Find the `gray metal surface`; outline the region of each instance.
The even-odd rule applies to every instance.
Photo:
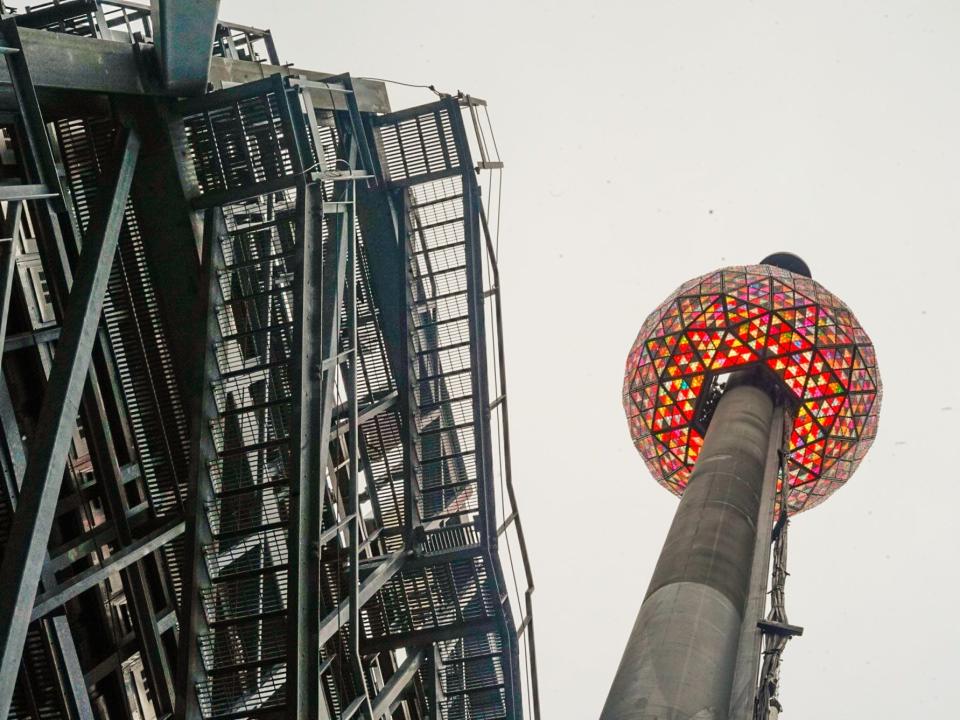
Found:
[[[154,37],[155,45],[159,58],[163,83],[166,89],[179,96],[200,94],[206,91],[208,73],[220,2],[216,0],[151,0],[155,32]]]
[[[727,717],[724,698],[729,695],[730,676],[735,662],[742,615],[724,593],[702,583],[679,581],[660,588],[645,599],[628,641],[628,645],[601,716],[601,720],[720,720]]]
[[[760,667],[762,633],[757,624],[764,618],[770,572],[771,546],[775,518],[774,514],[777,497],[777,487],[780,470],[780,454],[786,429],[777,432],[777,428],[785,428],[786,408],[779,403],[774,410],[760,505],[757,521],[756,543],[751,571],[749,593],[745,609],[738,648],[737,662],[732,689],[729,716],[733,718],[748,718],[752,715]]]
[[[749,591],[761,497],[774,419],[773,393],[764,374],[740,373],[732,375],[717,407],[693,473],[676,512],[637,621],[626,648],[601,715],[601,720],[727,720],[740,633]]]

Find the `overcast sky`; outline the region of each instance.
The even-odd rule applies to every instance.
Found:
[[[960,4],[954,2],[602,2],[305,1],[223,0],[223,18],[273,29],[282,60],[313,69],[426,83],[487,98],[506,168],[501,249],[514,471],[533,564],[543,719],[584,720],[598,716],[677,502],[651,479],[630,441],[620,401],[624,359],[644,317],[683,281],[726,264],[748,264],[780,249],[803,255],[818,280],[848,303],[876,344],[885,391],[878,441],[848,486],[792,524],[787,605],[790,621],[807,628],[786,650],[782,679],[783,720],[952,718],[960,705],[957,537],[960,479],[956,464],[960,410],[956,372],[960,327],[955,298],[960,288]],[[429,93],[390,87],[396,108],[431,100]]]

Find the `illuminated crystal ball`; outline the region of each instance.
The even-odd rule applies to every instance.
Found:
[[[627,359],[622,397],[633,441],[658,483],[681,496],[695,464],[724,373],[762,365],[779,378],[793,410],[788,463],[789,484],[788,509],[792,514],[819,504],[850,478],[876,436],[882,388],[872,342],[847,306],[814,280],[773,265],[733,266],[690,280],[675,291],[646,319]]]

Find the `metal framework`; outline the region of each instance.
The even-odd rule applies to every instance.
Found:
[[[510,472],[507,404],[495,246],[478,175],[501,171],[483,101],[462,95],[394,113],[381,83],[281,67],[270,31],[214,21],[215,1],[192,15],[185,3],[62,0],[0,20],[0,45],[11,79],[0,91],[0,333],[4,361],[0,384],[0,548],[0,658],[0,715],[12,718],[504,718],[539,717],[531,599],[533,584]],[[57,58],[67,47],[76,61],[65,69]]]

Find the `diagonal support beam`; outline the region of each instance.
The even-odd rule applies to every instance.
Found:
[[[371,600],[377,592],[403,568],[409,554],[404,551],[399,551],[385,560],[359,585],[358,602],[361,607]],[[321,621],[318,631],[318,635],[320,646],[324,644],[336,635],[344,625],[348,622],[350,614],[350,605],[349,600],[345,599]]]
[[[201,599],[201,588],[211,585],[209,570],[203,556],[203,548],[214,542],[205,511],[206,505],[214,500],[209,470],[216,457],[216,450],[210,431],[210,419],[216,416],[216,402],[211,384],[218,373],[214,341],[217,336],[216,304],[224,302],[219,286],[218,273],[224,264],[220,246],[227,233],[222,209],[217,207],[206,211],[204,220],[203,251],[200,278],[200,291],[195,310],[202,319],[196,351],[200,359],[196,385],[199,389],[192,411],[190,487],[187,501],[185,546],[188,571],[185,578],[181,616],[181,631],[185,639],[180,644],[175,710],[176,720],[194,720],[202,716],[195,685],[205,677],[198,642],[186,638],[197,638],[209,630]],[[240,555],[250,551],[246,539],[225,552]],[[226,565],[229,561],[224,558],[217,562]]]
[[[79,661],[76,646],[65,615],[57,614],[50,618],[43,630],[47,641],[54,656],[54,662],[62,673],[63,701],[77,720],[93,720],[93,713]],[[4,449],[10,475],[7,499],[15,513],[25,470],[25,454],[19,426],[15,417],[5,379],[0,372],[0,423],[3,429]],[[42,581],[45,586],[56,584],[55,571],[50,562],[49,554],[45,553]],[[26,672],[27,665],[21,662],[20,680],[26,695],[31,696],[30,680]]]
[[[0,356],[5,342],[9,307],[15,271],[17,254],[17,238],[23,206],[23,201],[13,201],[8,204],[0,233],[0,254],[3,258],[0,262]]]
[[[110,187],[103,194],[104,203],[94,214],[77,269],[62,325],[62,330],[27,463],[23,486],[0,571],[0,586],[5,590],[0,596],[0,668],[16,667],[21,656],[43,566],[68,452],[91,357],[127,199],[139,150],[139,139],[133,130],[126,130],[119,162]],[[0,673],[0,717],[6,717],[9,712],[17,673]]]
[[[80,594],[106,580],[109,576],[122,570],[144,558],[183,534],[185,524],[183,520],[173,520],[141,539],[134,541],[109,557],[102,565],[92,567],[79,573],[60,585],[52,588],[36,599],[30,621],[41,618]]]
[[[381,720],[385,715],[391,718],[390,711],[392,706],[399,699],[409,686],[425,662],[428,650],[420,648],[408,657],[390,678],[373,701],[371,714],[373,720]],[[432,657],[432,648],[429,649]]]

